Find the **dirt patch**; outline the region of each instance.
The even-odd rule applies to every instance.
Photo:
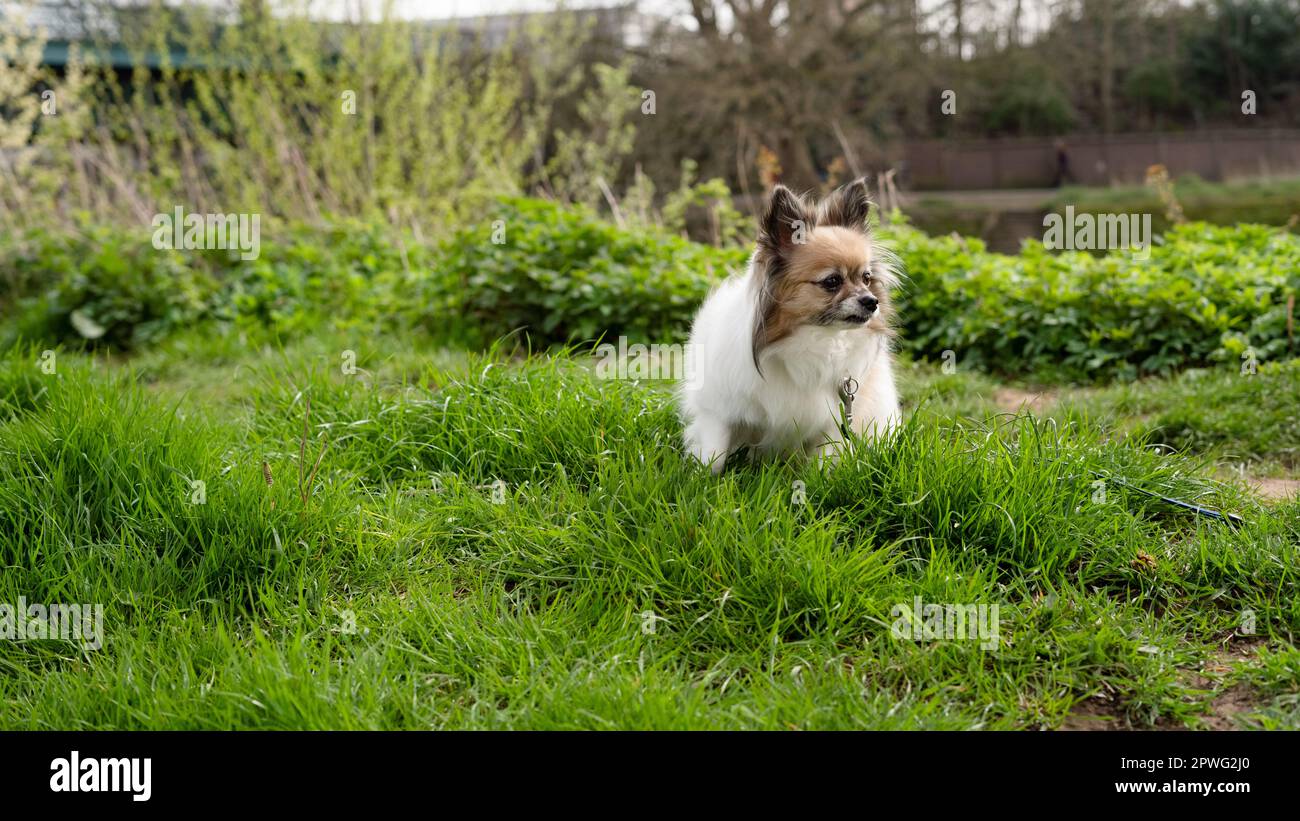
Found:
[[[1033,392],[1007,387],[1000,387],[994,391],[993,401],[1003,411],[1018,413],[1022,410],[1027,410],[1034,415],[1040,415],[1055,403],[1057,398],[1054,392],[1048,391]]]
[[[1104,701],[1100,696],[1076,705],[1058,729],[1065,731],[1123,731],[1134,730],[1148,732],[1175,731],[1188,729],[1168,717],[1160,717],[1153,725],[1134,725],[1126,718],[1117,714],[1118,705]]]
[[[1120,713],[1118,704],[1101,696],[1094,697],[1077,704],[1058,729],[1066,731],[1104,731],[1138,729],[1153,731],[1187,729],[1181,724],[1163,717],[1152,727],[1132,727]],[[1224,679],[1232,675],[1238,666],[1252,664],[1259,648],[1265,644],[1261,639],[1246,639],[1238,641],[1211,654],[1198,670],[1185,671],[1187,684],[1198,690],[1215,691]],[[1240,730],[1243,726],[1237,718],[1259,707],[1259,697],[1247,684],[1235,684],[1214,694],[1209,703],[1209,712],[1199,717],[1201,728],[1215,730]]]
[[[1258,478],[1249,477],[1245,480],[1248,486],[1257,494],[1269,500],[1290,500],[1300,494],[1300,480],[1292,479]]]
[[[1261,640],[1237,642],[1214,653],[1203,664],[1200,672],[1191,675],[1191,684],[1199,689],[1215,689],[1222,678],[1233,673],[1236,666],[1253,664],[1258,648],[1265,644]],[[1249,712],[1259,704],[1256,695],[1246,684],[1235,684],[1216,694],[1210,704],[1210,713],[1201,719],[1208,730],[1241,730],[1241,725],[1236,719],[1241,714]]]
[[[1236,685],[1217,695],[1211,703],[1211,712],[1203,718],[1205,728],[1213,730],[1239,730],[1244,728],[1235,718],[1240,714],[1247,713],[1258,707],[1258,699],[1251,689],[1244,685]]]
[[[1094,698],[1076,705],[1064,722],[1060,725],[1059,729],[1065,731],[1105,731],[1126,729],[1124,721],[1113,713],[1115,706],[1105,702],[1098,698]]]
[[[1300,478],[1279,478],[1250,475],[1238,467],[1234,469],[1221,464],[1215,472],[1215,478],[1221,481],[1241,486],[1267,501],[1286,501],[1300,497]]]

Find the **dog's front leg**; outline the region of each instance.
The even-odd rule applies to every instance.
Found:
[[[685,438],[688,452],[703,464],[709,467],[715,476],[720,475],[724,468],[731,442],[730,426],[724,421],[715,417],[699,416],[688,425]]]

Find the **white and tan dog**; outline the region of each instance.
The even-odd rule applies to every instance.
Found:
[[[850,429],[857,435],[881,435],[895,428],[901,416],[892,371],[890,290],[898,283],[892,256],[873,240],[866,222],[870,205],[866,184],[860,180],[840,188],[815,207],[779,184],[771,193],[748,270],[723,282],[709,295],[694,320],[688,347],[687,374],[679,395],[687,451],[716,474],[722,471],[728,454],[745,445],[759,455],[820,454],[834,456],[844,438],[841,427],[846,405],[851,411]]]

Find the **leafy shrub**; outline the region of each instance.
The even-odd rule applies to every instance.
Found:
[[[745,250],[712,248],[652,230],[624,231],[581,208],[565,208],[535,199],[506,199],[491,219],[456,233],[441,249],[438,274],[430,279],[436,294],[427,304],[444,311],[460,310],[489,340],[524,327],[535,341],[547,343],[593,340],[602,335],[658,341],[683,340],[697,306],[711,285],[745,264]],[[494,222],[505,232],[502,242],[493,242]]]
[[[301,334],[323,322],[350,327],[422,327],[441,340],[477,347],[521,329],[539,346],[623,336],[646,343],[683,341],[695,310],[714,284],[745,265],[748,249],[705,246],[653,229],[620,229],[588,211],[528,198],[501,200],[482,222],[463,228],[436,246],[372,222],[345,221],[318,226],[273,225],[257,260],[244,261],[221,252],[176,253],[153,250],[146,238],[93,229],[69,236],[38,232],[0,242],[0,278],[11,285],[0,306],[19,304],[18,334],[34,342],[76,343],[102,329],[95,342],[124,348],[150,342],[180,325],[211,318],[278,335]],[[1132,378],[1253,356],[1264,362],[1295,357],[1290,299],[1300,290],[1300,236],[1258,225],[1223,227],[1195,223],[1177,226],[1157,241],[1145,262],[1126,252],[1053,254],[1032,241],[1016,256],[989,253],[979,240],[928,236],[903,224],[890,225],[881,235],[899,253],[908,276],[901,293],[902,347],[918,359],[937,360],[952,350],[963,367],[1017,375],[1085,381]]]
[[[29,233],[4,250],[3,268],[13,288],[0,304],[17,302],[21,312],[17,328],[18,336],[50,342],[90,343],[125,349],[156,340],[182,324],[193,322],[207,313],[217,288],[209,273],[180,254],[153,248],[148,233],[133,234],[102,227],[90,227],[74,233],[56,233],[41,229]]]
[[[154,249],[148,232],[134,233],[98,226],[75,232],[30,231],[0,247],[0,306],[19,313],[7,336],[77,347],[84,345],[129,350],[155,341],[188,324],[213,319],[282,336],[300,334],[325,321],[346,325],[391,321],[403,312],[416,313],[420,307],[402,300],[411,280],[429,276],[430,246],[398,239],[379,223],[345,220],[317,225],[271,223],[257,259],[244,260],[230,251],[175,251]]]
[[[150,3],[132,13],[97,2],[104,25],[85,26],[86,43],[72,45],[65,70],[57,74],[41,62],[48,34],[40,25],[44,16],[7,9],[0,44],[0,109],[5,116],[6,177],[0,192],[0,224],[6,231],[63,220],[65,214],[88,211],[98,220],[126,222],[183,203],[196,213],[261,213],[265,217],[317,220],[323,207],[334,213],[416,222],[427,230],[489,208],[497,194],[523,190],[531,181],[536,156],[564,118],[554,110],[590,83],[612,93],[619,78],[587,72],[590,28],[578,14],[549,15],[523,23],[500,43],[422,21],[398,20],[385,8],[363,26],[340,26],[307,13],[309,3],[294,1],[275,13],[237,22],[221,4]],[[58,117],[41,117],[42,90],[56,91]],[[103,58],[111,50],[134,68],[124,72]],[[575,141],[572,147],[584,153],[599,146]],[[189,66],[172,63],[181,52]],[[159,65],[144,59],[162,52]]]
[[[892,237],[911,277],[902,312],[905,324],[903,344],[919,358],[938,359],[944,350],[953,350],[959,360],[979,369],[1007,373],[1045,373],[1087,381],[1166,373],[1177,369],[1242,356],[1250,346],[1260,360],[1295,355],[1286,331],[1288,297],[1300,290],[1300,237],[1263,226],[1220,227],[1191,223],[1174,228],[1152,247],[1149,261],[1141,261],[1120,250],[1096,258],[1084,253],[1051,254],[1038,242],[1027,243],[1018,257],[987,253],[979,241],[929,237],[907,229]]]
[[[949,349],[966,365],[989,371],[1091,381],[1154,374],[1240,357],[1250,348],[1261,361],[1295,355],[1287,331],[1287,298],[1300,290],[1300,237],[1266,226],[1215,227],[1197,223],[1176,227],[1153,246],[1149,260],[1139,260],[1124,250],[1097,257],[1084,253],[1054,254],[1032,241],[1016,256],[989,253],[978,240],[930,236],[896,223],[881,234],[900,255],[909,278],[901,295],[902,347],[920,359],[938,359]],[[494,217],[505,230],[504,242],[491,243],[491,221],[461,231],[444,246],[432,284],[455,289],[432,303],[447,311],[459,310],[490,338],[524,327],[539,341],[553,343],[624,334],[647,342],[683,340],[696,307],[717,280],[744,266],[747,251],[697,245],[648,231],[623,231],[582,211],[533,200],[512,199]]]
[[[298,224],[280,227],[278,240],[264,243],[256,260],[233,260],[223,276],[223,291],[214,315],[243,326],[267,328],[282,336],[304,332],[325,320],[341,325],[371,324],[390,320],[415,306],[402,304],[401,297],[411,279],[427,275],[431,247],[397,237],[386,226],[357,220],[343,220],[320,227]]]

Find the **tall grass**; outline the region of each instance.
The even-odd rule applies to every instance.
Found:
[[[1296,504],[1265,511],[1229,488],[1197,477],[1195,461],[1107,441],[1083,419],[1051,425],[1024,417],[983,422],[916,413],[895,439],[860,449],[840,465],[738,464],[719,480],[680,457],[668,394],[643,384],[597,381],[581,362],[563,356],[513,363],[489,354],[428,365],[378,339],[356,375],[329,366],[343,337],[313,340],[242,372],[228,395],[183,395],[144,386],[145,372],[103,372],[77,356],[60,355],[58,373],[6,379],[0,441],[0,528],[22,537],[0,544],[0,600],[103,602],[107,642],[95,652],[55,641],[0,643],[0,726],[42,728],[381,728],[385,727],[646,728],[1038,727],[1058,725],[1078,701],[1096,695],[1136,724],[1198,722],[1209,695],[1187,678],[1250,609],[1258,614],[1260,635],[1285,644],[1296,631]],[[996,648],[965,641],[916,642],[891,635],[892,608],[920,597],[927,603],[997,603],[1002,611]],[[1115,483],[1098,502],[1096,475],[1247,513],[1241,529],[1189,517]],[[327,442],[318,472],[302,494],[296,478]],[[34,352],[10,353],[4,373],[31,371]],[[214,355],[203,385],[231,367]],[[194,503],[192,480],[207,479],[206,503]],[[402,353],[397,371],[384,362],[384,349]]]

